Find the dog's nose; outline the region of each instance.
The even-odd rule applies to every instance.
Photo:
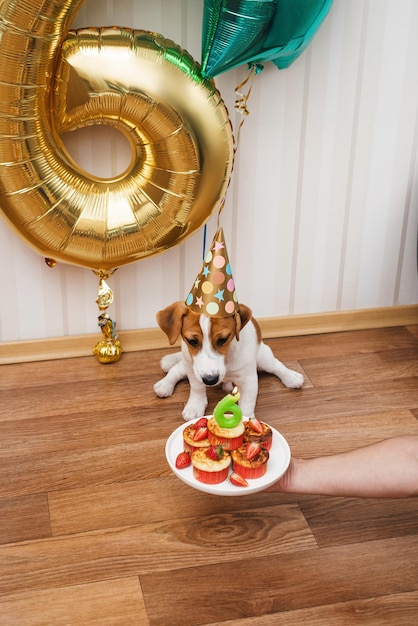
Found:
[[[203,377],[202,376],[202,381],[205,385],[209,386],[213,386],[217,384],[219,380],[219,375],[207,375]]]

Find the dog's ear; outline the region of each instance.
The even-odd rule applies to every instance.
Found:
[[[239,340],[239,334],[242,329],[252,318],[252,311],[247,305],[239,304],[239,311],[235,315],[235,321],[236,325],[235,332],[236,339]]]
[[[174,344],[178,338],[181,332],[183,318],[189,310],[184,302],[175,302],[157,313],[156,316],[157,321],[160,327],[168,337],[170,345]]]

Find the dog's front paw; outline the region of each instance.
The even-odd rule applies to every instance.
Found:
[[[189,421],[194,419],[198,417],[201,417],[205,415],[206,404],[201,404],[199,405],[188,402],[184,408],[182,414],[184,420]]]
[[[289,388],[302,388],[304,381],[304,376],[300,373],[289,369],[281,378],[284,385]]]
[[[166,376],[154,384],[153,388],[156,395],[161,398],[165,398],[171,396],[174,391],[175,385],[170,382]]]

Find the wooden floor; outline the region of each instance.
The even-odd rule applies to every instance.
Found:
[[[215,497],[187,487],[171,473],[164,455],[165,440],[182,421],[181,412],[189,390],[182,382],[171,399],[156,399],[151,385],[160,378],[159,358],[170,350],[126,353],[117,364],[100,365],[94,357],[4,366],[0,368],[0,622],[1,626],[88,626],[192,626],[203,625],[276,626],[416,625],[418,621],[418,499],[385,501],[281,495],[267,492],[241,497]],[[344,450],[394,435],[418,432],[418,326],[268,340],[279,359],[306,374],[303,390],[286,390],[276,378],[261,374],[257,414],[284,434],[295,456],[313,456]],[[209,410],[222,395],[221,390],[211,390]]]

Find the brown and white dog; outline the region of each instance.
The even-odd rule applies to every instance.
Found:
[[[183,302],[176,302],[157,313],[157,321],[160,327],[166,334],[172,346],[181,335],[181,352],[166,355],[161,361],[161,366],[166,375],[154,385],[155,394],[161,398],[171,396],[177,383],[183,379],[188,378],[190,386],[190,395],[182,413],[184,420],[190,420],[204,415],[207,404],[206,387],[222,384],[224,391],[230,391],[235,384],[240,392],[240,408],[246,417],[253,417],[258,393],[258,370],[273,374],[279,378],[286,387],[300,388],[304,381],[303,375],[287,368],[274,355],[270,347],[262,341],[260,327],[247,306],[240,304],[238,313],[233,316],[221,318],[211,317],[195,313]]]

